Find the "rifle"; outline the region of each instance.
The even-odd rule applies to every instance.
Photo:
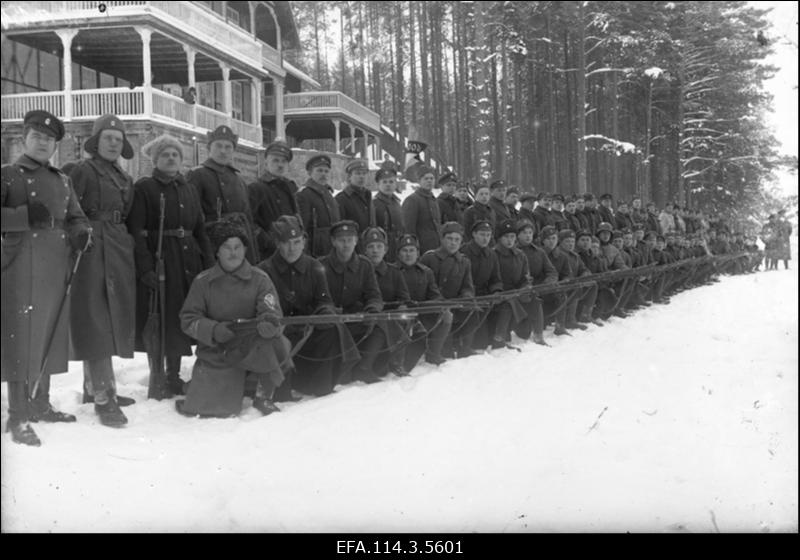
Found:
[[[391,320],[400,321],[415,319],[418,314],[414,312],[401,311],[389,312],[368,313],[326,314],[287,316],[278,318],[277,323],[282,326],[299,325],[325,325],[364,322],[387,321]],[[237,319],[231,322],[230,328],[235,332],[242,332],[257,328],[258,323],[266,319],[252,318],[254,319]]]
[[[156,254],[156,265],[157,289],[151,296],[150,313],[143,334],[148,352],[148,358],[150,369],[150,374],[148,384],[148,398],[154,398],[160,400],[164,395],[164,388],[166,383],[165,362],[166,329],[165,320],[165,305],[166,301],[165,280],[165,272],[163,256],[163,237],[165,217],[165,197],[163,192],[160,197],[159,229]],[[158,320],[158,338],[156,343],[153,325],[153,320]],[[156,313],[157,309],[161,313]]]

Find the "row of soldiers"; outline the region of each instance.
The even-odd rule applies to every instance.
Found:
[[[229,324],[233,310],[216,305],[232,298],[216,298],[204,312],[221,315],[202,318],[190,290],[217,277],[257,283],[263,298],[249,307],[272,319],[320,314],[380,313],[386,306],[418,309],[421,302],[483,298],[530,286],[708,254],[706,239],[680,237],[634,222],[630,230],[617,227],[626,214],[618,207],[614,222],[587,220],[565,228],[547,199],[559,206],[558,197],[541,196],[537,207],[525,196],[520,210],[506,203],[508,191],[501,180],[475,190],[473,205],[452,173],[438,180],[443,192],[437,199],[432,192],[437,180],[433,169],[422,169],[418,188],[401,203],[396,194],[398,171],[384,167],[376,173],[377,195],[366,187],[369,168],[364,160],[352,160],[346,167],[348,184],[337,196],[329,183],[331,160],[326,154],[314,155],[306,163],[309,178],[302,190],[287,176],[293,155],[287,143],[278,140],[265,148],[265,173],[248,186],[232,163],[239,138],[225,125],[208,133],[209,159],[183,177],[183,144],[165,134],[142,148],[153,161],[153,175],[133,180],[118,163],[134,156],[122,121],[112,114],[98,118],[84,148],[89,155],[66,174],[48,163],[65,131],[61,121],[46,111],[30,111],[23,121],[23,156],[2,170],[3,283],[2,373],[9,386],[9,429],[14,440],[33,445],[40,443],[29,422],[73,422],[76,416],[55,410],[49,402],[49,375],[67,370],[67,359],[84,361],[84,402],[92,402],[102,424],[119,428],[128,422],[120,408],[134,401],[117,393],[111,357],[132,358],[134,350],[144,351],[143,331],[159,292],[165,297],[162,314],[168,383],[163,398],[187,393],[180,375],[180,362],[200,339],[205,351],[234,340]],[[274,412],[273,402],[298,398],[294,391],[319,395],[331,392],[336,383],[352,379],[374,382],[389,370],[404,376],[424,354],[431,364],[509,343],[511,331],[544,345],[543,330],[550,319],[558,336],[653,302],[664,302],[672,290],[707,279],[713,270],[706,265],[684,277],[662,276],[656,281],[582,287],[578,297],[557,292],[540,298],[527,294],[481,306],[435,305],[410,324],[391,320],[324,322],[310,329],[307,325],[273,328],[262,321],[257,335],[269,341],[273,380],[261,378],[260,411]],[[192,414],[218,414],[203,405],[214,400],[214,380],[198,374],[198,360],[182,411]],[[277,360],[284,338],[296,350]],[[244,248],[247,258],[228,258]]]

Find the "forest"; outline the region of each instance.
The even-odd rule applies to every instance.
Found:
[[[763,62],[774,47],[765,35],[767,12],[736,1],[704,2],[544,2],[356,1],[322,2],[291,2],[305,51],[295,54],[297,61],[326,89],[339,90],[379,113],[397,137],[429,143],[424,156],[439,169],[451,168],[465,181],[487,181],[500,178],[525,190],[569,193],[611,193],[615,198],[639,195],[660,205],[671,202],[725,213],[765,206],[764,186],[776,166],[783,164],[763,117],[771,99],[763,84],[776,70]],[[403,142],[385,148],[402,162]]]

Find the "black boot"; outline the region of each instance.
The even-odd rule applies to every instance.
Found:
[[[128,422],[127,418],[120,409],[116,400],[112,396],[106,404],[94,404],[95,411],[101,423],[102,424],[109,427],[118,428],[124,426]]]
[[[167,376],[165,392],[165,397],[169,398],[173,396],[180,396],[185,394],[185,382],[180,377],[178,371],[173,373],[168,373]]]
[[[542,334],[540,333],[534,333],[532,337],[532,340],[535,344],[543,346],[549,346],[545,341]]]
[[[32,422],[66,423],[76,422],[76,418],[74,415],[55,410],[49,403],[47,407],[43,412],[32,412],[29,416],[29,421]]]
[[[562,325],[556,324],[556,326],[554,330],[554,334],[557,336],[571,336],[571,335]]]
[[[568,323],[567,323],[566,327],[570,329],[586,330],[589,328],[585,325],[581,324],[577,322],[570,322]]]
[[[28,422],[13,421],[8,420],[6,432],[11,432],[12,440],[17,443],[32,446],[40,446],[41,442],[37,435]]]
[[[136,401],[132,398],[123,396],[116,395],[112,395],[116,398],[117,403],[119,407],[124,407],[133,405]],[[87,404],[94,403],[94,396],[90,395],[84,390],[82,402],[83,404]]]
[[[256,397],[253,401],[253,407],[257,410],[264,416],[266,416],[274,412],[280,412],[280,408],[277,407],[272,400],[265,397]]]

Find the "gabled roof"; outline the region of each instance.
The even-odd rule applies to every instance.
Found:
[[[281,35],[286,47],[293,49],[301,49],[300,41],[295,20],[291,6],[291,2],[287,1],[274,1],[274,8],[281,31]]]

